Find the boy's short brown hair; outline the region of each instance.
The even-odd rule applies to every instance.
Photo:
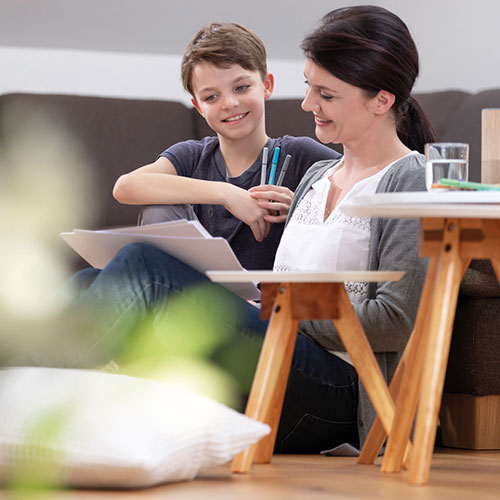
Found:
[[[247,70],[260,72],[263,81],[267,74],[266,53],[264,45],[260,39],[255,33],[241,25],[236,23],[213,22],[202,27],[191,40],[185,50],[181,66],[181,75],[184,88],[194,97],[194,93],[192,85],[192,73],[195,65],[205,62],[224,68],[236,63]]]

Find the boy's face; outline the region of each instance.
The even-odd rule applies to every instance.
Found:
[[[258,71],[247,70],[236,64],[223,68],[207,63],[200,63],[193,68],[192,77],[192,85],[194,92],[193,104],[214,131],[219,135],[232,140],[244,139],[260,128],[264,132],[264,101],[270,97],[273,89],[273,76],[269,73],[264,81]]]

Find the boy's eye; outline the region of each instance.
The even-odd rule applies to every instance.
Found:
[[[248,89],[251,86],[247,84],[248,85],[243,85],[237,86],[235,90],[238,92],[244,91]]]
[[[212,94],[212,95],[207,96],[202,99],[206,102],[209,102],[214,100],[217,96],[216,94]]]

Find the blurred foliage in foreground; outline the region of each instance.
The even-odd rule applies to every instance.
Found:
[[[44,115],[42,111],[17,107],[3,110],[0,123],[0,230],[3,234],[0,255],[0,366],[7,367],[16,364],[26,351],[36,352],[40,359],[68,360],[62,364],[71,366],[79,345],[78,335],[85,335],[78,317],[69,322],[60,320],[68,306],[68,297],[52,292],[71,275],[70,250],[59,237],[59,232],[78,227],[91,227],[93,218],[92,179],[88,178],[89,164],[77,141],[55,117]],[[230,327],[213,320],[215,310],[221,312],[228,325],[237,322],[237,312],[224,293],[218,293],[216,288],[204,285],[190,290],[148,316],[132,319],[118,349],[105,364],[93,367],[141,377],[154,378],[191,390],[233,407],[242,408],[242,395],[248,391],[260,348],[250,342],[246,345],[234,341]],[[13,497],[38,496],[59,486],[57,471],[40,468],[40,462],[26,460],[16,469],[10,471],[6,483]],[[37,435],[41,443],[54,437],[64,426],[65,408],[61,407],[46,415],[38,415],[27,432]],[[86,317],[85,328],[96,318]],[[43,456],[44,449],[34,450]]]

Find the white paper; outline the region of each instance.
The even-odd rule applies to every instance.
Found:
[[[197,227],[185,220],[186,224],[168,224],[169,228],[159,227],[167,224],[153,225],[158,227],[146,229],[150,226],[143,226],[94,231],[76,229],[72,232],[66,232],[60,234],[64,241],[92,266],[100,269],[107,265],[121,248],[131,243],[142,242],[152,245],[172,255],[202,273],[213,270],[244,271],[228,242],[222,238],[195,236],[172,236],[163,234],[200,234]],[[223,285],[246,300],[254,300],[260,298],[260,292],[253,283],[236,283]],[[127,231],[136,231],[135,235]],[[159,232],[163,235],[155,234]]]
[[[105,229],[99,230],[96,232],[106,232],[139,234],[146,234],[162,236],[174,236],[195,237],[212,238],[212,237],[199,221],[176,220],[178,221],[173,221],[137,226],[133,226]]]

